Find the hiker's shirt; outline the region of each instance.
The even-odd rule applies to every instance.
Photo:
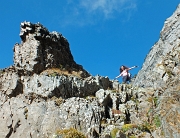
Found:
[[[120,75],[120,76],[124,76],[123,77],[128,75],[128,70],[125,69],[125,71],[124,69]]]

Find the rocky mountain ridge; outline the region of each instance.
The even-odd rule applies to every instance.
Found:
[[[14,49],[14,65],[8,68],[4,69],[0,72],[0,122],[0,137],[5,138],[58,138],[67,137],[71,134],[64,133],[69,129],[73,128],[77,131],[82,133],[80,137],[95,138],[124,138],[128,137],[135,138],[169,138],[173,137],[176,138],[180,137],[180,89],[179,72],[180,54],[179,50],[180,44],[179,29],[180,23],[180,4],[177,9],[171,17],[167,19],[161,32],[161,36],[159,40],[152,48],[147,56],[142,68],[139,72],[133,84],[121,84],[117,81],[111,80],[107,77],[99,76],[91,76],[82,66],[77,64],[74,60],[70,50],[68,41],[60,34],[56,32],[51,33],[39,23],[35,24],[28,22],[21,23],[21,29],[20,36],[22,40],[21,44],[15,44]],[[81,134],[75,133],[71,135]]]

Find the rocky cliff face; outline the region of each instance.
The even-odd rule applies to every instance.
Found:
[[[22,40],[21,44],[14,45],[14,66],[4,69],[0,71],[0,129],[0,137],[5,138],[59,138],[68,137],[66,128],[71,130],[71,135],[75,135],[70,128],[73,128],[88,138],[117,138],[134,137],[151,138],[180,137],[180,86],[179,74],[180,68],[179,60],[180,54],[180,38],[179,34],[180,28],[180,5],[177,9],[170,18],[166,20],[165,24],[161,32],[161,36],[158,42],[152,48],[147,56],[142,68],[138,74],[133,84],[121,84],[117,81],[111,81],[108,77],[98,76],[92,76],[73,60],[68,41],[60,34],[56,32],[51,33],[40,24],[34,24],[27,22],[21,23],[21,29],[20,36]]]
[[[180,137],[180,117],[179,119],[180,113],[180,86],[180,49],[180,5],[179,5],[173,15],[166,20],[163,28],[160,34],[160,38],[158,42],[153,46],[146,58],[142,68],[139,72],[135,80],[134,85],[141,87],[152,87],[155,91],[154,96],[158,101],[158,105],[156,111],[161,119],[163,131],[165,137]]]
[[[134,85],[140,86],[143,87],[160,87],[167,84],[170,78],[174,77],[179,76],[180,70],[179,60],[180,42],[180,4],[177,9],[172,16],[168,18],[165,22],[164,26],[160,34],[160,38],[156,44],[152,47],[149,53],[146,58],[142,68],[139,72],[136,78]]]

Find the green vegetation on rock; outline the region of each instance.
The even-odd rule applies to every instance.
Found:
[[[113,130],[112,128],[111,134],[111,138],[116,138],[116,133],[120,130],[118,128],[114,128]]]
[[[63,138],[86,138],[84,134],[73,128],[71,128],[67,129],[57,130],[56,134],[52,137],[54,138],[60,138],[58,137]]]

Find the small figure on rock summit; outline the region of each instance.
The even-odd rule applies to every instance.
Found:
[[[116,77],[116,79],[120,77],[121,75],[122,77],[123,83],[126,83],[131,81],[131,73],[130,75],[129,70],[133,69],[134,68],[138,67],[139,66],[134,66],[130,68],[127,67],[123,65],[120,67],[120,75]]]

